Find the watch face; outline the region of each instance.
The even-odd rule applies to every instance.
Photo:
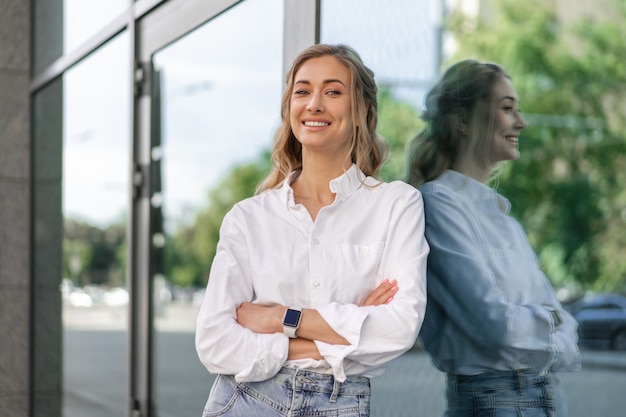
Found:
[[[284,325],[295,327],[298,326],[301,314],[301,312],[297,310],[289,309],[287,309],[284,320]]]

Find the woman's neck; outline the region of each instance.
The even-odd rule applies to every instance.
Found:
[[[470,158],[461,156],[455,160],[451,167],[451,169],[485,184],[489,181],[491,172],[491,167],[484,164],[478,164],[475,159]]]
[[[330,189],[329,185],[330,181],[340,176],[350,168],[351,163],[345,163],[339,164],[335,161],[311,158],[303,158],[303,163],[301,172],[292,184],[295,202],[305,206],[314,220],[321,208],[332,204],[335,199],[335,194]]]

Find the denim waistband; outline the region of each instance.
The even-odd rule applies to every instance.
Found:
[[[282,368],[271,380],[275,383],[283,385],[286,388],[296,391],[311,391],[330,394],[331,402],[335,401],[338,395],[345,396],[370,396],[370,382],[369,378],[360,376],[348,376],[344,382],[340,382],[335,379],[333,375],[320,373],[308,370],[292,368]],[[227,377],[230,379],[235,380],[231,377]]]
[[[552,381],[550,373],[540,374],[531,370],[525,369],[521,370],[503,371],[491,371],[475,375],[457,375],[448,373],[447,376],[448,387],[456,387],[462,391],[464,385],[470,385],[474,387],[484,385],[494,390],[507,390],[511,389],[524,390],[525,387],[540,384],[548,384]]]

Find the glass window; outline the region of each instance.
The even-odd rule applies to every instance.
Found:
[[[130,0],[101,0],[97,1],[71,0],[63,0],[64,20],[63,29],[64,27],[64,53],[67,53],[95,34],[130,6]]]
[[[154,396],[159,416],[198,415],[202,410],[214,377],[199,363],[194,344],[195,320],[214,253],[222,218],[235,202],[252,195],[257,184],[267,173],[274,128],[279,120],[282,89],[282,50],[283,0],[247,0],[235,6],[156,54],[153,59],[154,75],[159,81],[152,98],[160,97],[160,114],[152,115],[159,122],[161,136],[153,140],[152,157],[156,178],[152,197],[153,221],[154,297]]]
[[[64,74],[63,131],[63,161],[62,202],[64,226],[63,251],[63,279],[62,283],[64,338],[64,402],[63,415],[67,417],[88,415],[94,417],[125,416],[127,401],[127,340],[128,294],[126,290],[126,231],[129,193],[131,88],[130,83],[130,43],[127,33],[123,33]]]
[[[323,0],[321,6],[320,40],[325,43],[344,43],[354,48],[374,73],[379,89],[379,120],[378,131],[391,144],[391,156],[380,175],[387,180],[402,178],[405,171],[405,149],[407,141],[416,133],[421,125],[419,115],[425,93],[438,75],[439,64],[438,49],[440,10],[435,2],[427,0],[396,0],[392,8],[386,0],[345,0],[339,1]],[[371,381],[372,389],[371,415],[416,415],[433,416],[442,415],[445,407],[443,391],[445,384],[443,374],[433,367],[427,354],[417,343],[415,348],[392,362],[384,375]]]
[[[354,47],[374,72],[381,90],[379,131],[392,145],[392,156],[385,168],[385,179],[398,178],[404,166],[404,138],[416,134],[421,124],[418,117],[425,93],[439,75],[444,36],[440,32],[443,3],[459,8],[473,17],[485,13],[486,25],[449,25],[471,39],[466,42],[451,32],[446,35],[446,52],[458,52],[457,58],[482,56],[483,60],[509,63],[508,69],[519,83],[518,89],[530,128],[523,133],[522,158],[500,177],[499,190],[512,200],[533,243],[539,243],[538,235],[547,241],[534,246],[553,281],[562,284],[578,273],[585,290],[605,288],[624,295],[623,266],[618,248],[623,247],[623,234],[613,233],[624,228],[623,192],[620,162],[624,160],[623,119],[614,112],[615,108],[623,109],[623,93],[614,87],[620,82],[594,83],[600,65],[609,78],[623,72],[623,60],[615,59],[624,48],[611,40],[619,39],[617,26],[605,21],[611,2],[588,13],[572,5],[585,2],[556,1],[556,12],[505,2],[406,0],[385,1],[381,0],[321,0],[321,42],[345,43]],[[623,408],[624,381],[626,334],[623,315],[619,310],[597,309],[576,314],[583,367],[579,373],[560,372],[568,400],[570,417],[619,414]],[[417,347],[393,361],[383,376],[372,380],[372,415],[442,415],[445,405],[445,376],[433,367],[427,354]],[[529,17],[546,19],[518,37],[509,38],[511,24],[522,15]],[[575,36],[573,20],[581,20],[583,25]],[[525,208],[515,204],[516,199],[533,203]],[[495,9],[507,9],[511,15],[506,19]],[[534,39],[550,39],[529,49]],[[565,285],[558,294],[568,295],[572,290]],[[574,43],[577,48],[570,57],[567,50]],[[395,130],[390,128],[390,122],[403,128]],[[561,36],[567,40],[562,43],[554,42]],[[613,16],[623,14],[618,6]],[[536,181],[537,172],[546,181]],[[561,60],[552,56],[557,49]],[[461,49],[473,43],[474,49]],[[598,317],[607,325],[598,325]]]
[[[32,98],[32,172],[33,178],[32,207],[33,224],[32,231],[32,271],[33,279],[31,291],[32,325],[31,331],[33,347],[37,353],[32,358],[32,375],[38,375],[31,382],[34,397],[32,403],[32,415],[46,414],[59,415],[61,411],[61,399],[45,393],[58,392],[62,386],[61,364],[62,360],[62,346],[61,297],[58,290],[62,269],[61,257],[62,239],[61,186],[62,167],[61,163],[62,141],[62,128],[61,115],[63,82],[61,78],[57,78],[35,94]],[[27,299],[18,298],[7,303],[10,311],[12,303],[28,303]],[[28,198],[26,195],[16,199],[11,195],[15,203]],[[14,292],[6,291],[3,296],[12,296]],[[9,314],[2,314],[10,321]],[[22,280],[26,277],[20,276],[15,278]],[[22,252],[27,256],[25,248]],[[19,359],[12,356],[11,360]],[[45,411],[38,410],[45,407]]]
[[[391,144],[391,157],[380,172],[384,180],[400,179],[405,173],[404,151],[408,140],[420,128],[419,112],[422,108],[425,93],[439,74],[439,32],[441,11],[439,2],[427,0],[396,0],[392,8],[385,0],[352,0],[330,1],[321,1],[320,41],[326,43],[342,43],[353,47],[361,56],[366,65],[374,71],[379,90],[379,132]]]

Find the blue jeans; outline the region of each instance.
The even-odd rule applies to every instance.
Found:
[[[333,376],[309,371],[283,368],[278,374],[266,381],[237,383],[232,376],[218,375],[212,388],[202,416],[206,417],[221,416],[262,417],[293,416],[319,416],[368,417],[370,410],[370,383],[368,377],[348,377],[344,383],[336,382]]]
[[[524,370],[521,371],[496,371],[470,376],[447,374],[447,406],[446,417],[567,417],[567,411],[566,398],[558,377],[553,374],[540,375]]]

